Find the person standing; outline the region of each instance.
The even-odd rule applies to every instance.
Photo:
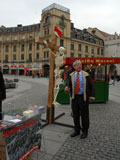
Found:
[[[88,136],[89,122],[89,102],[92,102],[95,98],[95,92],[94,88],[90,75],[86,72],[82,70],[82,64],[80,60],[75,60],[77,61],[73,62],[73,66],[75,70],[75,71],[71,73],[69,79],[68,84],[69,82],[68,86],[65,87],[65,91],[70,93],[72,101],[72,108],[74,124],[74,131],[71,135],[71,137],[74,137],[80,134],[81,127],[80,126],[80,118],[81,116],[82,132],[82,133],[80,137],[82,139],[86,138]]]
[[[2,71],[1,73],[1,68],[0,71],[0,120],[2,120],[2,102],[5,98],[6,100],[6,93],[4,81]]]

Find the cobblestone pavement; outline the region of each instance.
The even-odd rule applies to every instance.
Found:
[[[105,104],[101,103],[97,104],[90,104],[90,126],[88,138],[84,139],[81,140],[79,136],[72,138],[68,135],[68,136],[65,141],[60,148],[54,155],[50,154],[46,154],[46,150],[38,152],[36,150],[33,155],[33,160],[39,160],[37,159],[44,160],[120,160],[120,101],[118,96],[118,98],[116,102],[111,100]],[[21,112],[25,110],[26,106],[27,106],[32,103],[33,104],[43,105],[46,106],[47,104],[48,82],[49,81],[45,79],[41,79],[39,83],[38,80],[31,80],[27,79],[27,80],[23,78],[19,83],[21,87],[17,93],[15,89],[14,95],[10,94],[10,90],[7,91],[8,98],[3,104],[3,111],[11,114],[12,113]],[[115,95],[119,96],[119,92],[118,86],[116,86],[117,93],[116,91],[114,95],[115,97]],[[113,88],[109,91],[112,92],[111,97],[114,91],[114,88]],[[21,86],[26,86],[25,88]],[[119,87],[120,89],[120,85],[119,83]],[[63,109],[64,111],[64,107],[63,105]],[[39,158],[42,157],[44,158]]]
[[[120,160],[120,104],[110,101],[106,104],[91,104],[90,107],[90,121],[91,121],[88,138],[84,139],[81,140],[79,136],[78,136],[74,138],[68,137],[68,138],[61,148],[53,158],[52,160]]]
[[[18,112],[19,114],[23,112],[23,111],[27,109],[27,107],[29,104],[33,104],[47,106],[47,102],[48,86],[48,79],[43,78],[39,79],[33,79],[29,77],[20,77],[20,78],[20,81],[16,83],[17,85],[16,89],[7,89],[7,98],[3,103],[3,111],[8,114],[8,113],[11,114]],[[14,77],[10,76],[7,76],[8,79],[13,79]],[[17,77],[15,78],[19,78],[19,77]]]

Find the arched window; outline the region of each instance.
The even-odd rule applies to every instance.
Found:
[[[64,23],[64,18],[62,17],[60,17],[60,25],[63,25]]]
[[[49,24],[50,20],[50,17],[48,15],[45,19],[45,23]]]

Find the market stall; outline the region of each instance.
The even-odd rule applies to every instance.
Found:
[[[64,72],[64,80],[66,80],[66,73],[72,66],[73,61],[78,60],[80,60],[82,62],[83,66],[83,70],[84,70],[90,74],[95,88],[95,98],[94,102],[104,102],[104,103],[108,101],[109,97],[109,82],[111,69],[111,65],[116,64],[120,64],[120,58],[110,57],[94,58],[90,58],[86,57],[88,58],[67,58],[65,59]],[[59,103],[64,104],[68,103],[70,102],[69,98],[69,94],[66,94],[64,91],[64,89],[60,89],[60,91],[58,95],[57,100]],[[63,85],[62,88],[64,88]],[[61,93],[61,96],[58,96],[60,95]],[[63,94],[63,98],[62,96]],[[64,102],[63,100],[64,98]]]

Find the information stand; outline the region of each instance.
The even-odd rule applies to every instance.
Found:
[[[7,160],[6,153],[6,146],[5,137],[3,133],[1,131],[0,133],[0,160]],[[29,156],[24,159],[26,160],[32,160],[31,157],[31,155],[29,155]]]
[[[31,112],[31,116],[30,114],[26,114],[26,115],[19,118],[15,118],[15,117],[11,120],[7,120],[0,121],[0,160],[31,160],[31,156],[30,154],[36,149],[40,149],[41,145],[41,131],[42,127],[41,114],[42,113],[43,113],[43,108],[41,108],[42,110],[42,112],[40,110],[28,110],[28,113]]]

